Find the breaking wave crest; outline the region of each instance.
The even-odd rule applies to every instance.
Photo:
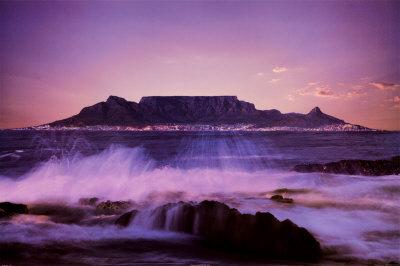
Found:
[[[287,218],[313,232],[325,247],[343,248],[342,253],[359,257],[366,256],[373,259],[396,259],[398,238],[392,234],[399,234],[399,215],[400,185],[397,177],[368,177],[312,174],[305,174],[267,169],[252,169],[253,163],[239,167],[206,167],[202,164],[195,167],[159,165],[146,152],[143,148],[131,148],[120,146],[112,146],[97,154],[86,156],[78,154],[48,160],[17,179],[0,177],[0,201],[11,201],[31,204],[41,202],[61,202],[72,205],[77,205],[80,198],[89,197],[97,197],[103,200],[131,200],[140,208],[144,209],[144,220],[151,219],[145,215],[146,211],[161,204],[180,201],[199,201],[205,199],[215,199],[234,207],[245,213],[254,213],[258,211],[268,211],[281,220]],[[85,234],[88,239],[107,238],[148,235],[145,231],[129,228],[121,234],[116,228],[84,227],[73,225],[57,225],[48,232],[48,236],[54,235],[67,239],[69,234]],[[36,224],[42,222],[29,220],[19,222],[15,227],[7,227],[9,239],[20,237],[25,241],[34,241],[38,236],[31,236],[30,222]],[[286,196],[294,199],[294,204],[285,205],[268,200],[280,188]],[[134,224],[146,224],[137,219]],[[255,156],[249,153],[244,156]],[[57,234],[50,231],[58,230]]]

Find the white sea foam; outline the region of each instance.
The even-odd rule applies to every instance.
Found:
[[[244,168],[201,168],[157,167],[153,160],[146,155],[143,149],[114,146],[98,154],[85,157],[78,155],[72,157],[50,160],[16,180],[0,177],[0,201],[9,201],[26,203],[63,201],[75,204],[81,197],[96,197],[113,200],[132,200],[149,208],[172,201],[185,200],[199,201],[203,199],[216,199],[247,213],[253,213],[257,211],[269,211],[280,219],[290,219],[314,233],[324,246],[347,246],[348,256],[387,260],[398,260],[399,232],[400,183],[398,178],[393,176],[379,177],[366,177],[337,175],[303,174],[270,170],[248,171]],[[53,237],[69,239],[70,234],[86,236],[90,239],[128,236],[131,234],[123,234],[114,227],[82,227],[75,225],[54,225],[47,227],[40,227],[37,221],[26,219],[14,220],[13,225],[1,225],[0,230],[8,239],[18,238],[22,241],[35,241]],[[295,204],[280,204],[269,200],[273,190],[282,188],[307,189],[298,193],[284,195],[295,199]],[[145,211],[135,219],[137,225],[145,225],[147,217]],[[36,235],[32,228],[41,228],[42,235]],[[139,235],[140,230],[133,227],[128,230],[139,230],[130,235]]]

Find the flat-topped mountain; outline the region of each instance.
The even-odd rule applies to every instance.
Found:
[[[255,108],[254,104],[244,101],[238,100],[236,96],[153,96],[143,97],[138,103],[126,100],[116,96],[110,96],[105,102],[101,102],[91,106],[83,108],[80,113],[69,118],[53,122],[48,125],[53,127],[60,126],[94,126],[98,125],[111,126],[131,126],[173,124],[252,124],[262,127],[295,127],[312,128],[330,125],[342,125],[346,124],[343,120],[324,114],[317,106],[307,114],[291,113],[284,114],[277,110],[259,110]]]
[[[150,97],[144,97],[140,100],[139,105],[143,114],[144,122],[149,123],[229,123],[256,122],[255,117],[257,111],[254,105],[250,103],[238,100],[236,96],[169,96],[165,97],[161,96],[154,96]]]

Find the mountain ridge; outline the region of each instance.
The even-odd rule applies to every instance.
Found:
[[[292,113],[282,113],[278,110],[274,109],[268,110],[258,110],[253,103],[240,100],[235,96],[225,95],[227,96],[144,96],[138,103],[116,96],[110,95],[105,102],[100,102],[90,106],[85,107],[77,114],[65,119],[60,120],[47,124],[52,127],[67,127],[100,126],[137,126],[152,125],[175,124],[210,124],[216,125],[227,124],[253,124],[259,127],[289,127],[312,128],[330,125],[343,125],[348,124],[343,120],[323,113],[319,107],[315,107],[308,114]]]

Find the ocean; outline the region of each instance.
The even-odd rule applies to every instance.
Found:
[[[270,212],[280,220],[288,219],[310,231],[321,244],[324,252],[323,263],[386,263],[400,260],[400,180],[398,176],[359,176],[313,173],[297,173],[292,170],[295,165],[305,163],[323,163],[347,159],[387,159],[400,154],[400,133],[394,132],[143,132],[121,131],[90,131],[72,130],[68,131],[2,130],[0,134],[0,202],[7,201],[22,203],[34,206],[38,204],[54,204],[71,207],[77,207],[81,198],[96,197],[102,200],[116,200],[132,201],[136,209],[145,210],[167,203],[182,201],[199,202],[206,199],[221,201],[243,213]],[[160,263],[184,264],[201,263],[230,263],[237,264],[253,262],[252,258],[242,258],[232,254],[220,253],[197,244],[197,239],[191,236],[162,230],[156,230],[146,227],[146,219],[121,229],[111,224],[88,224],[55,222],[44,215],[27,215],[14,216],[10,221],[0,221],[0,249],[7,251],[7,255],[0,255],[0,262],[14,263],[29,262],[40,264],[93,264],[100,265],[119,264],[124,265],[134,262],[149,264]],[[276,189],[288,189],[286,195],[294,200],[294,204],[283,204],[269,199]]]

